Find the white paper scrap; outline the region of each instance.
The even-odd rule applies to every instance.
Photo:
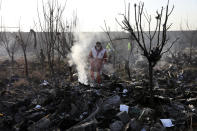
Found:
[[[127,93],[128,91],[129,90],[125,89],[124,88],[123,93]]]
[[[170,127],[174,126],[172,123],[171,119],[160,119],[164,127]]]
[[[129,106],[125,105],[124,105],[120,105],[120,111],[126,111],[128,114]]]
[[[40,109],[42,107],[40,105],[36,105],[35,108],[36,109]]]

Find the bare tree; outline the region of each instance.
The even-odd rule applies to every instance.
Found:
[[[110,26],[109,28],[104,20],[105,28],[104,30],[102,27],[103,30],[106,34],[107,35],[111,45],[113,49],[112,51],[113,55],[113,66],[115,69],[116,59],[116,49],[113,39],[111,38],[110,31]]]
[[[11,60],[12,73],[13,73],[14,59],[15,54],[18,48],[17,49],[17,44],[15,39],[14,39],[12,35],[10,32],[9,34],[11,34],[9,37],[8,35],[8,32],[6,32],[5,28],[3,32],[2,30],[3,26],[2,25],[2,21],[1,23],[1,27],[0,38],[2,46],[4,47],[7,53]],[[0,2],[0,9],[1,11],[2,1],[2,0]]]
[[[56,45],[56,48],[55,48],[58,53],[58,56],[61,56],[64,60],[68,57],[66,56],[71,53],[71,49],[74,44],[75,41],[76,43],[75,31],[77,24],[77,15],[74,15],[73,13],[73,18],[70,22],[66,22],[66,23],[65,25],[62,21],[61,24],[61,33],[59,33],[58,41]],[[69,66],[69,67],[70,80],[74,79],[72,77],[72,66]]]
[[[120,55],[121,54],[116,53],[117,51],[116,47],[114,42],[116,41],[125,40],[123,39],[129,40],[129,38],[127,37],[117,38],[119,37],[112,38],[110,32],[110,26],[109,28],[104,20],[105,28],[102,28],[103,30],[106,34],[109,40],[110,45],[112,46],[111,49],[112,47],[113,59],[113,66],[115,69],[116,61],[117,54],[118,55],[124,60],[125,64],[125,71],[126,71],[129,78],[130,79],[131,79],[130,68],[130,57],[133,50],[133,47],[135,46],[131,46],[132,48],[128,50],[128,55],[127,59]]]
[[[25,74],[28,79],[29,72],[28,74],[28,65],[27,54],[26,50],[27,52],[27,47],[30,45],[31,41],[30,42],[31,38],[31,34],[33,33],[34,34],[30,29],[30,32],[27,33],[27,38],[25,35],[26,33],[20,31],[20,30],[19,28],[18,34],[16,36],[17,43],[19,44],[22,50],[25,62]],[[36,45],[33,46],[36,47]]]
[[[174,7],[174,5],[169,11],[169,0],[168,1],[165,9],[162,7],[159,13],[157,10],[157,16],[155,17],[156,21],[156,25],[154,30],[155,31],[151,32],[151,27],[152,17],[146,13],[144,11],[144,3],[134,4],[135,21],[135,25],[131,25],[130,20],[130,5],[129,3],[128,10],[128,14],[123,14],[124,19],[121,24],[119,23],[122,28],[130,33],[130,40],[134,39],[141,50],[142,50],[143,54],[148,61],[149,67],[149,87],[151,95],[152,97],[153,93],[153,68],[161,58],[164,53],[168,52],[173,45],[178,39],[177,39],[173,42],[170,44],[167,36],[167,32],[169,28],[170,28],[172,24],[168,25],[167,26],[169,17],[173,11]],[[148,32],[145,32],[142,26],[142,22],[144,22],[144,18],[147,23],[148,27]],[[167,46],[168,45],[167,50],[163,51],[165,46]]]
[[[41,39],[43,44],[46,49],[46,51],[48,63],[50,69],[51,77],[54,73],[54,68],[55,50],[55,46],[59,39],[59,36],[61,28],[62,19],[62,15],[64,11],[66,3],[62,6],[58,3],[58,0],[49,0],[45,5],[43,1],[43,3],[42,5],[43,19],[41,19],[39,11],[38,12],[39,25],[41,32]]]
[[[71,53],[71,49],[74,44],[75,41],[76,43],[75,33],[74,35],[77,23],[77,15],[73,15],[73,21],[72,19],[70,23],[68,22],[65,23],[67,24],[61,23],[61,33],[59,39],[60,39],[60,43],[59,48],[56,48],[58,52],[62,55],[63,58],[66,58],[67,54],[70,53]]]
[[[17,43],[15,39],[13,37],[11,33],[4,31],[5,32],[1,32],[0,37],[1,43],[2,45],[5,49],[11,61],[12,71],[13,71],[14,62],[14,58],[15,54],[16,53],[18,49],[17,47]],[[8,35],[9,34],[11,35]]]

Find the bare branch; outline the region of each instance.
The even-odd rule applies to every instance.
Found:
[[[135,11],[135,19],[137,32],[138,36],[137,34],[137,37],[140,42],[140,38],[139,35],[140,37],[139,32],[139,25],[138,27],[139,23],[139,14],[137,17],[136,5],[137,4],[134,5]]]
[[[168,52],[172,47],[180,38],[176,38],[172,43],[170,47],[165,51],[160,54],[162,55]]]

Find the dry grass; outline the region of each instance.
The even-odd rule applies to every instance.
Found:
[[[17,59],[16,60],[19,66],[20,65],[24,65],[25,63],[24,59],[23,58],[23,57]]]
[[[19,79],[18,81],[14,82],[13,86],[16,87],[29,86],[29,82],[25,79]]]
[[[8,78],[9,74],[7,71],[2,71],[1,69],[0,74],[0,79],[3,79]]]
[[[34,80],[38,81],[46,79],[45,77],[45,73],[43,73],[39,71],[31,71],[33,72],[29,75],[31,79],[32,78]]]

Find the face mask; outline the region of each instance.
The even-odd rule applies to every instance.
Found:
[[[100,47],[96,47],[97,50],[100,50],[102,48]]]

